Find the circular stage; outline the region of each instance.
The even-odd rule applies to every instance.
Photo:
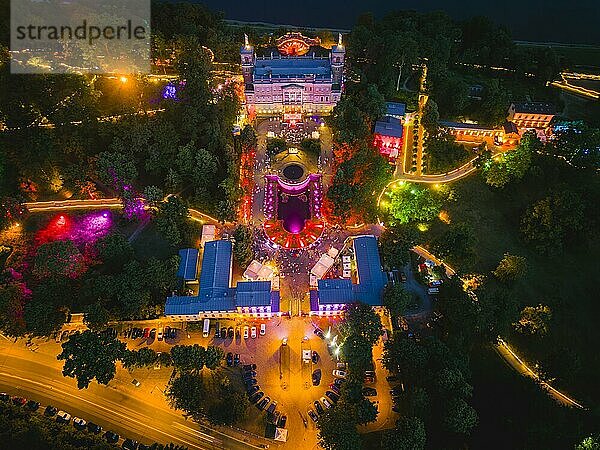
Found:
[[[283,175],[289,180],[293,182],[298,181],[302,179],[305,173],[304,169],[301,165],[296,163],[292,163],[283,168]]]

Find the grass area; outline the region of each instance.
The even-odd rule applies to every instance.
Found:
[[[585,403],[594,403],[600,399],[600,388],[594,378],[600,369],[600,360],[590,343],[599,341],[600,337],[595,319],[600,313],[600,305],[597,300],[597,262],[600,255],[600,238],[596,230],[598,215],[595,206],[600,196],[600,181],[597,174],[576,170],[554,159],[538,159],[523,181],[512,184],[501,190],[491,188],[477,175],[453,184],[457,200],[445,206],[453,223],[465,223],[472,228],[475,238],[474,255],[460,258],[449,257],[447,261],[462,273],[477,273],[490,276],[505,252],[526,257],[529,269],[527,275],[512,286],[512,295],[519,299],[521,306],[544,304],[551,307],[553,314],[549,333],[543,338],[526,338],[516,335],[508,336],[529,362],[539,361],[550,375],[558,379],[554,382]],[[524,241],[519,230],[520,220],[527,207],[548,195],[552,189],[560,189],[566,186],[578,192],[589,206],[587,212],[588,228],[579,239],[566,244],[564,253],[554,256],[542,255]],[[433,224],[425,238],[429,240],[444,231],[446,225],[438,222]]]

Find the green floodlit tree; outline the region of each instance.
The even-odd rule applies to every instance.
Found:
[[[438,216],[442,206],[442,199],[438,194],[433,192],[428,188],[409,184],[405,184],[392,192],[391,197],[391,202],[389,210],[393,220],[401,224],[406,224],[412,222],[429,221]]]
[[[63,375],[76,379],[79,389],[87,388],[93,379],[102,384],[107,384],[113,379],[116,372],[116,361],[122,357],[126,348],[126,344],[108,335],[86,330],[87,331],[73,333],[66,342],[62,344],[62,352],[57,356],[57,360],[64,360]]]
[[[483,173],[487,184],[497,188],[502,188],[511,182],[522,179],[527,171],[528,171],[532,161],[532,155],[541,149],[541,142],[534,133],[526,133],[523,136],[519,145],[515,149],[502,154],[490,160],[488,164],[484,164],[483,169]]]
[[[500,280],[506,282],[511,282],[523,277],[527,271],[527,261],[525,257],[513,255],[505,253],[497,268],[492,273]]]
[[[598,436],[589,436],[585,438],[575,447],[575,450],[600,450],[600,437]]]
[[[537,306],[526,306],[521,312],[519,320],[513,324],[515,328],[519,333],[534,336],[543,336],[547,334],[552,316],[552,311],[550,307],[541,304]]]
[[[383,333],[382,325],[380,317],[374,312],[371,306],[360,302],[354,302],[346,306],[341,327],[341,332],[345,337],[352,336],[362,336],[372,345],[376,342]]]

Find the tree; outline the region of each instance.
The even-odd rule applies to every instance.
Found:
[[[151,207],[155,208],[163,201],[164,195],[163,190],[156,186],[147,186],[144,190],[143,196],[147,204]]]
[[[347,337],[352,335],[357,336],[362,336],[372,345],[376,342],[383,333],[382,325],[380,318],[369,305],[359,302],[355,302],[347,305],[344,311],[343,320],[340,328],[343,335]]]
[[[456,368],[444,367],[435,375],[435,382],[438,392],[443,396],[449,398],[455,397],[468,398],[472,395],[472,387],[465,380],[462,371]]]
[[[319,444],[326,450],[354,450],[361,447],[361,440],[356,428],[356,424],[348,414],[348,410],[353,406],[345,405],[341,400],[335,405],[326,411],[319,419],[317,423]]]
[[[34,268],[34,275],[39,279],[62,277],[76,278],[86,269],[83,257],[72,241],[68,240],[59,240],[43,244],[38,249],[35,257]]]
[[[540,149],[541,143],[534,133],[526,133],[522,138],[520,143],[515,150],[504,153],[489,161],[489,164],[483,164],[483,171],[487,184],[498,188],[502,188],[511,182],[522,179],[530,167],[532,159],[532,155]]]
[[[122,153],[116,152],[103,152],[97,155],[96,166],[98,175],[101,181],[114,188],[119,190],[126,185],[131,185],[133,181],[137,179],[138,173],[134,162],[132,158]]]
[[[444,173],[459,167],[459,166],[467,161],[470,155],[465,146],[461,144],[456,143],[454,137],[445,131],[436,135],[430,135],[427,140],[426,146],[427,152],[427,164],[429,172],[434,173]]]
[[[62,344],[62,352],[57,356],[57,360],[64,360],[63,375],[77,379],[78,389],[87,388],[93,379],[102,384],[107,384],[113,379],[116,372],[116,361],[122,357],[126,348],[126,344],[106,334],[87,331],[72,333],[66,342]]]
[[[509,253],[505,253],[503,258],[493,273],[499,280],[506,282],[515,281],[515,280],[523,277],[527,271],[527,262],[525,257],[510,255]]]
[[[549,253],[561,253],[565,239],[576,236],[577,232],[583,229],[585,214],[584,204],[579,194],[568,190],[561,190],[539,201],[527,209],[521,221],[521,230],[527,240],[535,244],[539,250]]]
[[[23,283],[10,282],[12,283],[0,284],[0,328],[2,332],[10,336],[20,336],[24,334],[26,330],[25,322],[23,317],[24,311],[24,305],[31,293]]]
[[[106,309],[102,303],[96,302],[89,305],[85,308],[85,312],[83,315],[83,322],[87,325],[90,330],[96,331],[101,330],[106,327],[110,318],[110,312]]]
[[[442,205],[442,200],[438,195],[427,188],[408,184],[405,184],[391,193],[391,202],[389,210],[393,220],[401,224],[406,224],[410,222],[423,221],[429,221],[436,217],[439,213]]]
[[[167,200],[159,205],[156,215],[156,223],[158,229],[173,246],[177,246],[180,245],[183,239],[184,229],[186,225],[186,220],[189,215],[187,207],[179,196],[170,196]]]
[[[253,244],[253,237],[251,228],[244,225],[239,225],[234,231],[233,236],[234,240],[233,255],[240,267],[246,267],[254,257]]]
[[[409,262],[409,251],[417,244],[418,236],[418,231],[415,226],[398,224],[394,226],[386,227],[379,239],[379,246],[384,266],[388,269],[400,268]]]
[[[474,239],[474,234],[472,228],[467,224],[459,223],[461,224],[451,224],[447,230],[442,234],[434,238],[431,243],[434,253],[444,258],[447,257],[452,257],[465,258],[473,253]]]
[[[231,425],[241,421],[247,417],[250,404],[247,396],[244,393],[228,390],[222,393],[221,398],[210,406],[207,412],[207,416],[212,423],[222,425]]]
[[[549,324],[552,317],[552,312],[549,306],[539,304],[539,305],[534,307],[530,306],[525,307],[521,312],[519,320],[514,325],[515,329],[522,334],[543,336],[549,331]]]
[[[365,337],[358,335],[349,335],[344,341],[341,347],[341,352],[344,358],[351,370],[351,374],[355,374],[359,377],[361,377],[364,371],[369,369],[369,368],[372,363],[372,344]]]
[[[439,121],[440,117],[437,105],[435,101],[430,98],[425,105],[421,119],[421,124],[428,134],[433,135],[437,135],[439,127]]]
[[[467,434],[478,424],[478,417],[475,410],[463,400],[459,398],[456,398],[450,402],[447,408],[444,412],[443,419],[442,419],[444,427],[450,432],[460,434]]]
[[[133,248],[127,238],[117,231],[109,234],[96,242],[96,246],[99,256],[107,267],[116,273],[119,270],[128,262],[133,258],[134,253]]]
[[[217,171],[217,160],[210,152],[203,148],[199,148],[196,154],[195,163],[193,167],[193,180],[196,191],[196,195],[200,196],[208,194],[208,189],[213,183],[214,177]]]
[[[424,423],[420,418],[412,416],[407,416],[400,419],[396,422],[396,426],[393,430],[389,430],[384,433],[382,437],[382,447],[387,450],[421,450],[425,448],[426,440],[426,435]]]
[[[412,299],[412,295],[406,291],[401,284],[391,284],[386,287],[383,296],[383,303],[388,309],[393,320],[396,320],[397,318],[405,313]]]
[[[596,436],[589,436],[582,440],[575,448],[575,450],[600,450],[600,439]]]
[[[36,299],[34,294],[33,300],[26,305],[24,311],[24,317],[27,327],[27,331],[36,336],[48,336],[52,333],[60,330],[66,320],[66,314],[64,308],[54,304]]]
[[[224,350],[220,347],[212,346],[208,346],[204,354],[204,365],[209,369],[213,370],[217,368],[220,364],[223,359],[224,355]]]
[[[207,393],[201,377],[197,374],[183,372],[171,380],[166,390],[166,394],[170,404],[173,408],[181,410],[197,418],[199,418],[204,408],[206,401]]]
[[[257,137],[256,133],[254,129],[251,125],[246,125],[242,130],[240,134],[240,141],[243,149],[253,148],[257,146]]]
[[[419,379],[422,375],[427,363],[427,354],[423,347],[413,340],[397,334],[384,344],[383,360],[383,364],[386,369],[393,373],[400,372],[406,376],[408,381],[414,381]]]
[[[181,372],[199,373],[202,369],[204,365],[206,351],[204,347],[195,344],[192,346],[177,345],[171,348],[171,355],[174,368]]]

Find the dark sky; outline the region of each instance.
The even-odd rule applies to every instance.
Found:
[[[443,10],[458,19],[479,15],[485,15],[510,28],[515,39],[555,42],[600,44],[600,0],[522,0],[518,1],[478,0],[345,0],[222,0],[203,0],[211,9],[223,11],[228,19],[277,23],[297,25],[351,28],[357,16],[366,11],[370,11],[378,17],[393,9],[413,9],[421,11]]]

